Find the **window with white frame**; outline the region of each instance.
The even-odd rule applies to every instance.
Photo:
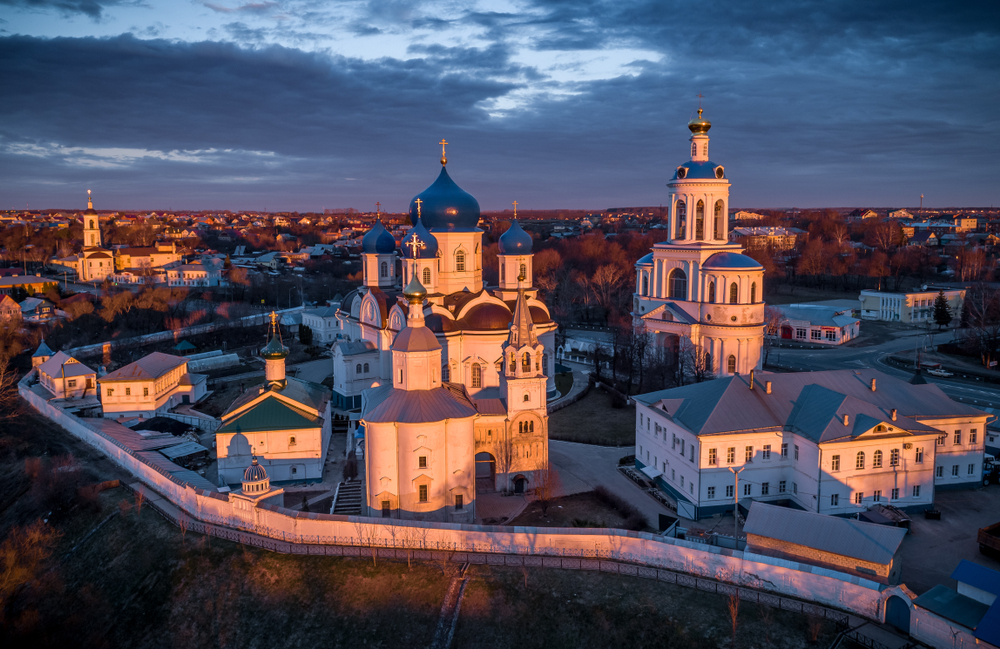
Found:
[[[916,498],[920,496],[920,487],[919,485],[915,485],[912,490],[912,494],[914,498]]]
[[[900,455],[899,449],[890,449],[890,466],[894,467],[899,465],[899,461]]]
[[[781,457],[783,458],[787,458],[788,456],[788,444],[786,443],[782,443],[781,446]]]
[[[799,447],[798,445],[794,445],[794,460],[797,461],[799,460]]]
[[[831,494],[831,501],[830,505],[834,507],[839,506],[839,494]]]
[[[856,458],[856,469],[861,470],[865,468],[865,452],[858,452]]]
[[[899,488],[892,488],[891,490],[891,494],[890,496],[891,500],[898,500],[899,498]]]
[[[734,487],[733,485],[730,485],[726,486],[726,497],[729,498],[733,498],[734,494]]]
[[[747,482],[744,486],[744,496],[751,496],[752,494],[752,484],[748,483]]]
[[[822,331],[820,330],[815,329],[811,330],[810,335],[812,340],[821,340],[822,338]]]
[[[762,448],[762,460],[769,460],[771,453],[771,445],[764,445]]]
[[[858,505],[862,504],[864,499],[864,492],[856,492],[855,495],[854,503]]]
[[[761,484],[761,494],[762,496],[767,495],[769,495],[769,482],[764,482],[762,483]]]
[[[715,497],[715,487],[708,487],[707,490],[707,499],[714,499]]]
[[[880,502],[881,500],[882,491],[880,490],[875,490],[873,493],[873,501],[876,502]]]
[[[943,470],[944,470],[943,466],[940,466],[936,467],[936,477],[940,478],[943,477]]]
[[[977,443],[977,438],[978,434],[977,429],[971,429],[969,435],[969,444],[973,445]]]
[[[959,475],[959,464],[958,466],[957,464],[952,466],[951,476],[956,477]]]
[[[802,328],[797,328],[796,331],[796,338],[799,339],[805,339],[806,337],[806,329]]]
[[[923,447],[919,447],[915,449],[915,457],[914,459],[915,463],[923,463]]]
[[[754,446],[745,446],[745,462],[752,462],[754,454]]]
[[[729,447],[727,450],[727,460],[726,460],[728,464],[733,464],[735,461],[735,447]]]
[[[717,452],[715,448],[711,448],[708,452],[708,465],[717,465]]]
[[[836,340],[836,332],[834,331],[829,330],[825,332],[825,336],[828,341],[835,342]]]
[[[840,471],[840,455],[833,455],[831,458],[831,471]]]
[[[973,463],[968,464],[968,475],[974,475],[975,471],[975,466],[977,466]]]
[[[961,445],[962,431],[960,430],[955,430],[954,433],[953,444],[956,445]]]
[[[781,480],[780,482],[779,480],[779,485],[778,492],[781,493],[785,493],[786,491],[786,482],[785,480]]]

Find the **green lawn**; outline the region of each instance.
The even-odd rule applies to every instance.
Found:
[[[592,388],[586,397],[575,403],[552,414],[549,420],[549,437],[553,439],[610,446],[631,446],[635,444],[635,409],[633,405],[617,408],[612,408],[610,395],[597,388]]]

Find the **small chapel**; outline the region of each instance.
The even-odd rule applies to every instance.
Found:
[[[498,241],[499,283],[488,287],[483,280],[483,230],[479,229],[480,204],[452,180],[442,148],[441,169],[435,182],[410,202],[411,228],[397,249],[395,240],[380,221],[362,238],[363,285],[343,299],[337,314],[339,333],[332,347],[334,407],[356,413],[361,425],[369,516],[472,523],[477,491],[523,491],[534,489],[537,472],[548,464],[547,399],[555,393],[554,370],[556,324],[532,284],[532,238],[515,220]]]

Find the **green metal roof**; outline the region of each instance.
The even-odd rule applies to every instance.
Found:
[[[322,417],[313,417],[308,414],[287,405],[269,394],[264,400],[225,423],[215,432],[220,433],[230,433],[253,432],[281,430],[295,430],[322,427]]]

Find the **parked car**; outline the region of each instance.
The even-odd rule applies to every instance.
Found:
[[[992,455],[988,453],[984,455],[983,470],[983,485],[987,486],[991,483],[1000,483],[1000,462]]]
[[[954,374],[943,369],[937,368],[927,370],[927,374],[938,377],[950,377],[954,375]]]

